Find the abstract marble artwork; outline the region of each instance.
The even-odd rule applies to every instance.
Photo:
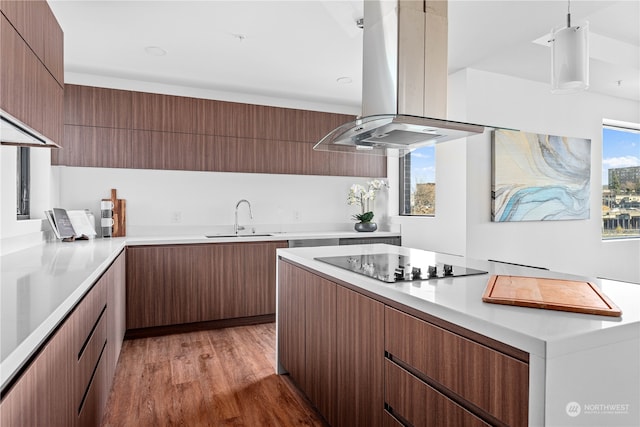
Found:
[[[492,147],[492,222],[565,220],[588,219],[590,215],[589,201],[590,195],[591,140],[506,130],[497,130],[493,132]]]

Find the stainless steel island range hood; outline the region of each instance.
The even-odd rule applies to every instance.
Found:
[[[418,147],[461,138],[484,132],[484,126],[446,120],[447,78],[447,48],[448,28],[446,0],[364,0],[363,71],[362,117],[343,125],[332,131],[313,147],[317,150],[343,151],[382,155],[403,155]]]

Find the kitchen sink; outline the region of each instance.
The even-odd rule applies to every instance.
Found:
[[[240,237],[264,237],[271,236],[274,234],[268,233],[264,233],[242,234],[236,234],[232,233],[228,234],[221,233],[223,234],[219,234],[205,235],[206,238],[219,238]]]

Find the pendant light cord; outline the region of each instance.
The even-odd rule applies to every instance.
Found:
[[[571,27],[571,23],[570,6],[570,0],[568,0],[567,20],[567,28],[569,28]]]

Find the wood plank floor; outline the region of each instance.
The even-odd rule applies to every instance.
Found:
[[[327,426],[286,377],[275,375],[275,323],[265,324],[171,335],[125,341],[123,347],[103,420],[102,426]]]

